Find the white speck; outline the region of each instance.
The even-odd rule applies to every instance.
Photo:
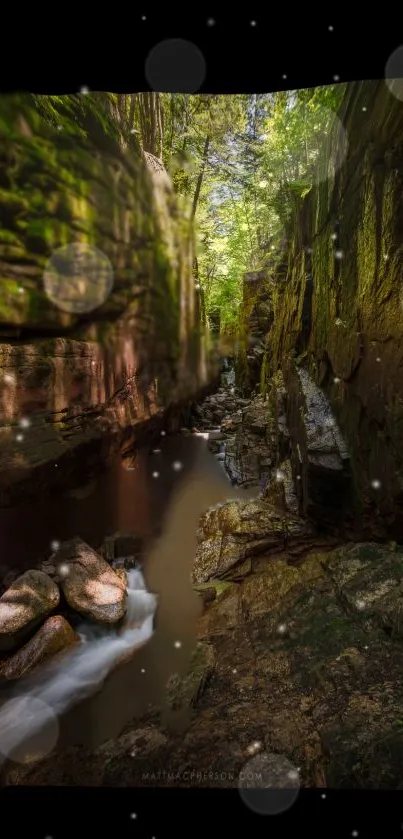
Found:
[[[334,384],[339,384],[340,382],[340,378],[335,376],[333,380]]]
[[[363,106],[362,109],[363,112],[366,112],[367,111],[367,107],[365,106]]]
[[[291,770],[288,774],[288,778],[291,780],[298,780],[299,778],[298,771],[296,770]]]
[[[154,471],[152,474],[152,476],[154,479],[158,478],[160,473],[158,471]]]
[[[338,75],[334,75],[333,78],[334,81],[336,82],[340,80],[340,76]]]
[[[3,378],[5,383],[10,385],[15,383],[15,377],[11,374],[5,374]]]
[[[50,545],[52,552],[53,552],[57,551],[60,547],[60,542],[57,540],[53,540],[51,543],[51,547]]]
[[[207,25],[211,27],[215,25],[215,20],[211,18],[210,17],[207,21]]]
[[[364,601],[360,600],[359,599],[356,603],[356,606],[358,610],[362,610],[365,609],[365,605],[366,605]]]
[[[335,233],[334,232],[331,236],[331,240],[335,241],[337,238],[337,234]]]
[[[381,362],[381,358],[379,357],[377,357],[376,360],[376,362],[379,362],[377,363]]]
[[[312,248],[306,248],[306,253],[311,254],[312,252]]]
[[[324,792],[322,795],[321,793],[321,798],[324,799],[326,798],[326,794]]]
[[[351,835],[354,837],[358,837],[359,834],[357,830],[353,830]]]
[[[366,650],[370,649],[369,648],[368,645],[365,645],[364,648]]]
[[[381,483],[379,479],[375,479],[371,481],[371,484],[372,488],[377,489],[378,489],[381,487]]]
[[[195,286],[195,288],[198,292],[200,289],[200,285],[198,282]]]
[[[181,648],[182,644],[180,641],[175,641],[174,643],[174,647],[177,649]]]
[[[328,25],[328,30],[330,31],[334,31],[334,28],[331,24],[329,27]]]
[[[22,434],[17,434],[16,437],[16,441],[18,442],[22,442],[24,439],[24,435]]]
[[[248,746],[247,749],[248,753],[252,755],[254,754],[261,749],[262,745],[261,742],[257,741]]]
[[[343,258],[344,254],[342,250],[336,250],[334,256],[335,254],[335,258],[339,260]]]
[[[135,813],[131,813],[130,816],[130,818],[134,820],[135,819],[137,818],[137,814]]]
[[[286,631],[286,625],[284,624],[280,624],[277,628],[277,632],[280,634],[284,634]]]
[[[22,287],[18,287],[20,288],[18,290],[20,294],[23,294],[25,291],[26,290]]]
[[[130,756],[133,757],[135,757],[137,753],[136,749],[132,749],[131,753],[130,751]]]
[[[143,667],[141,670],[142,675],[143,674],[145,673],[145,669]]]
[[[235,669],[232,670],[233,674],[237,674],[237,669],[233,668]]]
[[[83,94],[88,94],[89,92],[89,88],[86,86],[84,86],[80,88],[80,93]]]
[[[96,365],[96,361],[94,360],[93,359],[91,363],[93,367],[94,366]]]
[[[166,436],[166,432],[165,430],[161,430],[161,436]]]
[[[157,454],[161,453],[161,449],[158,448],[153,450],[153,454]]]
[[[387,254],[384,255],[384,259],[386,262],[389,258],[389,255]]]
[[[55,465],[55,468],[59,467],[58,466],[57,462]]]
[[[172,467],[174,470],[175,471],[179,471],[183,468],[183,464],[179,461],[175,461],[172,465]]]
[[[147,19],[146,16],[143,15],[141,18],[142,21],[145,21]]]
[[[282,482],[280,481],[284,481],[284,474],[281,470],[277,470],[276,473],[276,480]]]
[[[283,74],[282,77],[282,79],[286,80],[287,79],[287,75],[285,74]]]
[[[301,480],[301,476],[299,474],[297,477],[297,480]]]
[[[69,566],[67,563],[62,563],[58,568],[58,572],[61,577],[67,577],[70,571]]]
[[[26,428],[30,427],[31,423],[30,419],[26,417],[22,417],[19,422],[20,427],[25,428]]]
[[[255,27],[257,24],[257,22],[253,20],[254,21],[250,21],[250,25],[253,27]]]
[[[58,125],[57,128],[58,131],[61,131],[62,130],[62,126],[60,125]]]

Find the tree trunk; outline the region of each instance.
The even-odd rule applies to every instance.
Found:
[[[191,220],[195,217],[202,184],[205,170],[210,142],[210,136],[206,135],[205,142],[203,152],[201,168],[197,179],[195,192],[193,200],[191,215]]]

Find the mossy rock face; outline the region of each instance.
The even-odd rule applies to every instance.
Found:
[[[330,134],[319,165],[319,181],[305,198],[297,202],[289,220],[288,245],[282,261],[287,267],[285,283],[276,271],[271,293],[274,316],[267,335],[267,356],[262,385],[269,375],[284,365],[290,353],[304,359],[303,364],[328,395],[351,456],[355,482],[354,523],[359,538],[371,539],[375,536],[400,539],[403,533],[402,493],[403,455],[403,437],[401,433],[403,388],[401,370],[403,359],[401,276],[403,254],[401,231],[401,197],[403,186],[401,159],[403,128],[401,104],[390,92],[384,81],[347,84],[339,114],[340,122]],[[329,177],[329,163],[338,159],[337,173]],[[380,481],[381,489],[374,489],[370,483],[375,479]],[[349,143],[345,155],[345,136]]]
[[[196,297],[192,275],[193,231],[179,212],[175,195],[168,175],[151,175],[144,162],[136,140],[133,136],[126,151],[122,151],[118,127],[111,118],[104,93],[88,95],[48,96],[14,95],[2,98],[0,105],[0,136],[3,150],[0,156],[0,197],[3,210],[0,244],[0,324],[15,324],[35,330],[79,327],[83,317],[78,311],[65,311],[47,297],[44,287],[43,272],[47,261],[59,247],[81,243],[96,247],[108,258],[113,270],[113,288],[107,299],[91,313],[91,321],[124,315],[135,298],[145,292],[137,319],[148,318],[147,329],[166,353],[168,344],[181,353],[180,341],[188,342],[195,370],[199,359],[193,332]],[[183,325],[188,322],[189,336]]]
[[[190,708],[196,705],[201,696],[212,673],[214,665],[214,656],[212,648],[207,643],[199,642],[192,656],[187,671],[182,677],[174,674],[170,679],[167,688],[167,695],[166,699],[169,707],[174,711]]]
[[[0,198],[2,205],[0,240],[0,337],[13,343],[0,343],[0,394],[3,424],[14,424],[22,417],[42,416],[59,436],[60,455],[74,446],[75,430],[103,414],[113,432],[146,420],[175,402],[193,397],[211,378],[212,366],[201,341],[193,276],[194,236],[190,223],[180,213],[169,175],[151,176],[133,135],[124,149],[118,127],[109,116],[109,104],[104,93],[87,95],[51,96],[11,95],[0,100]],[[60,272],[44,281],[55,252],[65,246],[97,249],[110,263],[113,283],[107,282],[105,296],[99,300],[93,283],[90,295],[87,269],[60,290]],[[9,436],[7,451],[0,453],[6,467],[20,480],[21,455]],[[26,469],[39,460],[37,454],[29,451],[30,434],[25,435],[23,444]],[[57,446],[48,451],[44,445],[42,455],[57,460]],[[86,311],[89,300],[100,305]]]

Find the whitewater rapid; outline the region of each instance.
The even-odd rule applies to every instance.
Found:
[[[56,741],[58,729],[57,717],[65,712],[74,704],[93,693],[102,683],[115,664],[123,657],[148,641],[153,634],[154,620],[157,604],[157,597],[146,589],[144,578],[140,570],[134,569],[127,572],[128,580],[127,603],[124,627],[118,632],[83,623],[78,632],[82,643],[56,663],[52,662],[40,670],[40,675],[26,678],[24,691],[21,683],[12,698],[6,702],[0,710],[0,765],[22,747],[25,742],[40,733],[41,729],[53,729]]]

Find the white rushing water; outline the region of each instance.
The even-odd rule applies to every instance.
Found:
[[[68,710],[71,706],[92,693],[101,685],[112,668],[121,658],[149,640],[153,633],[154,616],[157,605],[157,596],[147,591],[141,570],[133,569],[128,572],[127,608],[124,627],[120,632],[107,630],[98,626],[83,624],[79,631],[82,643],[56,663],[51,663],[42,669],[39,676],[27,680],[28,688],[23,692],[20,687],[13,697],[0,708],[0,766],[8,756],[25,763],[29,759],[21,748],[27,741],[46,729],[46,737],[38,752],[50,752],[56,744],[58,733],[57,717]]]

